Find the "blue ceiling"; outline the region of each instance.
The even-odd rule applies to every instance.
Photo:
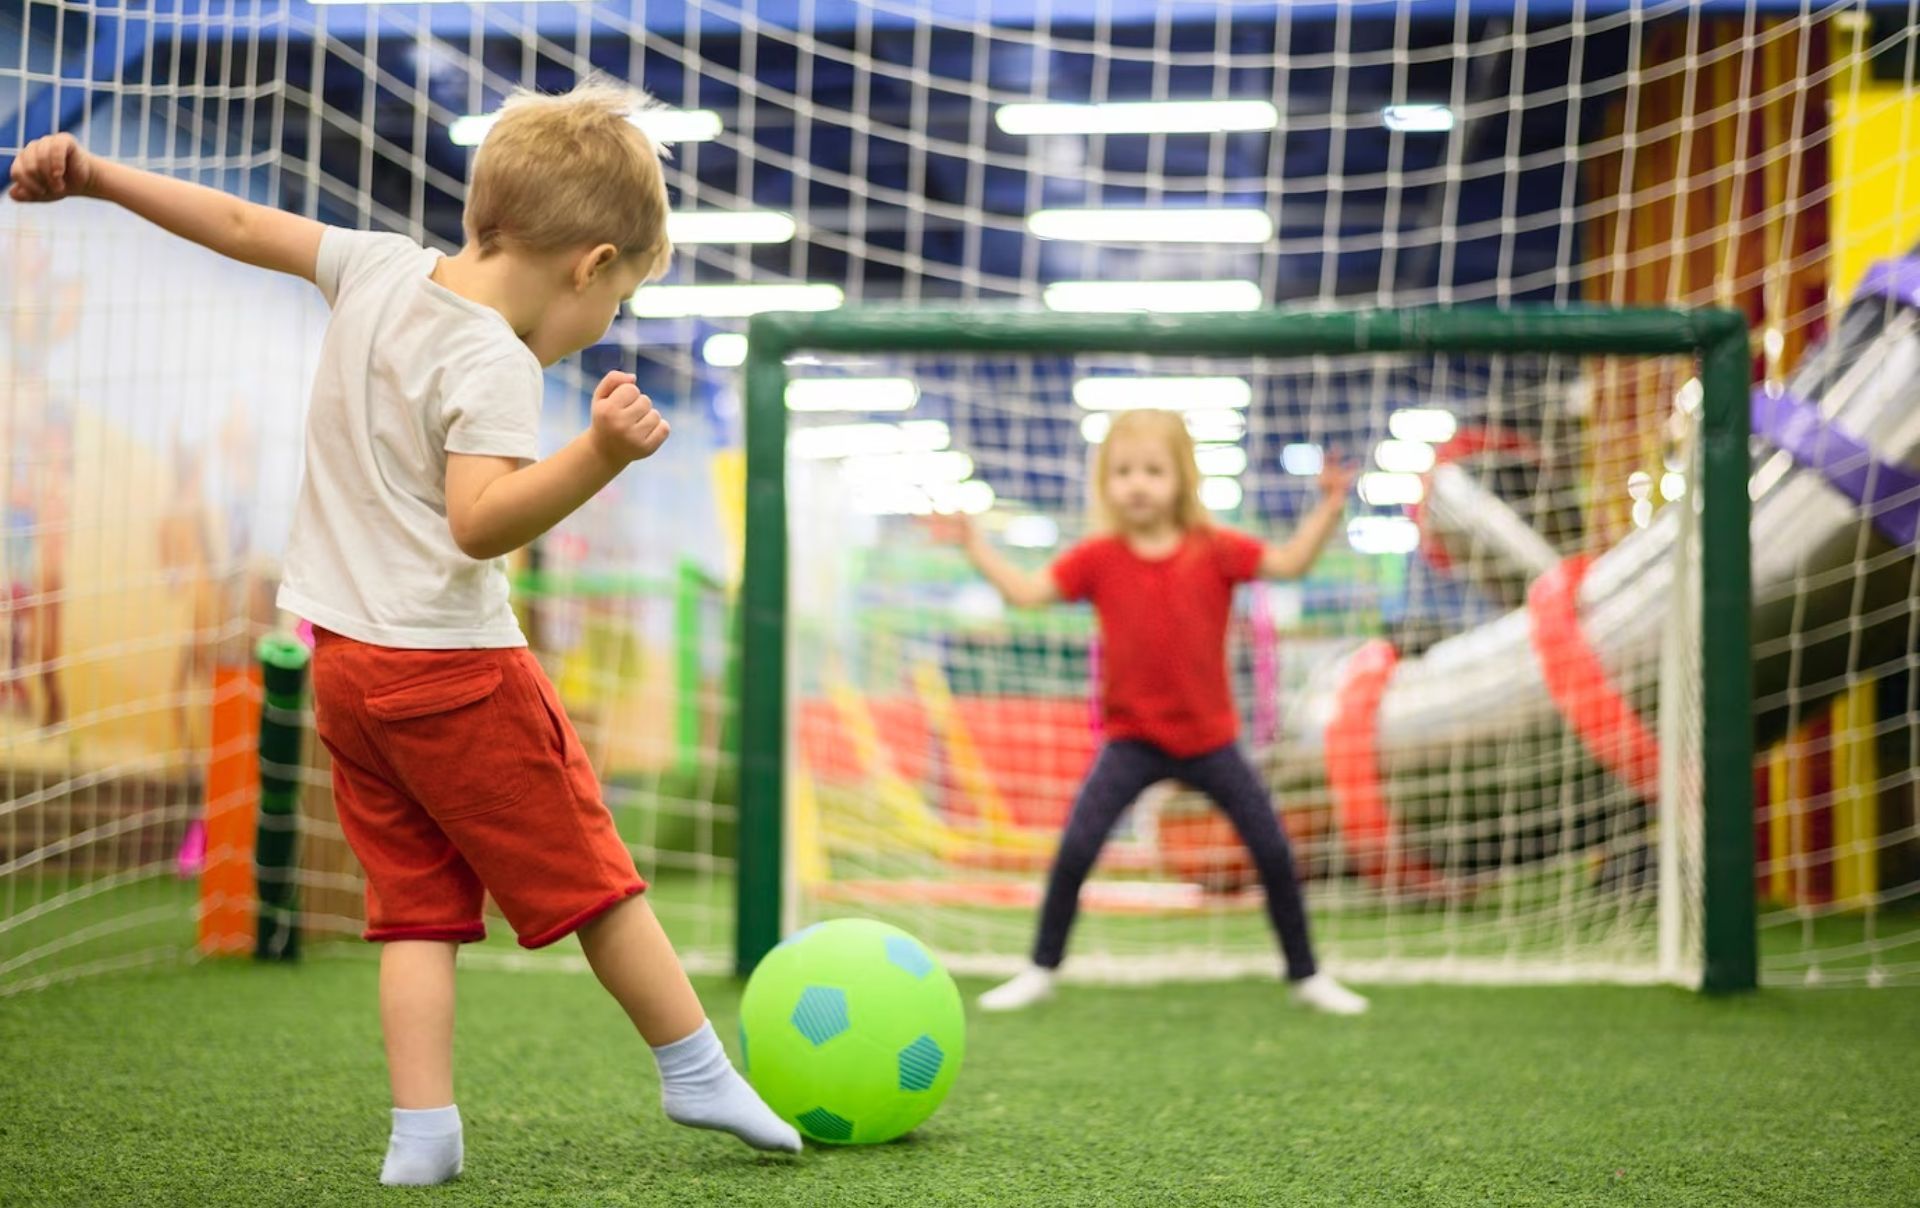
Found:
[[[349,226],[402,225],[457,244],[468,151],[451,143],[441,117],[491,108],[510,85],[562,90],[587,66],[640,84],[671,105],[721,110],[729,133],[719,141],[679,147],[673,172],[680,205],[790,208],[805,218],[790,245],[687,249],[677,279],[799,278],[840,282],[857,301],[1031,301],[1040,282],[1067,277],[1253,276],[1276,305],[1307,299],[1430,299],[1443,288],[1471,298],[1570,300],[1581,235],[1567,208],[1587,199],[1578,160],[1626,75],[1637,30],[1626,3],[1528,3],[1525,55],[1472,54],[1512,28],[1513,5],[1488,3],[1160,4],[1145,0],[939,4],[939,25],[913,23],[909,4],[879,8],[836,0],[766,0],[745,32],[722,3],[643,0],[606,4],[325,6],[228,0],[149,0],[122,16],[113,0],[86,9],[31,5],[25,34],[0,11],[0,57],[60,86],[0,78],[0,141],[84,124],[133,132],[146,146],[106,148],[120,154],[216,155],[279,165],[277,174],[215,180]],[[1119,205],[1150,199],[1259,205],[1278,216],[1277,239],[1265,249],[1193,251],[1190,272],[1169,273],[1136,250],[1034,241],[1019,224],[1034,203]],[[995,130],[982,91],[1003,99],[1117,100],[1196,96],[1271,99],[1285,114],[1280,130],[1215,136],[1111,136],[1087,143],[1083,162],[1059,162],[1042,142]],[[1461,98],[1480,116],[1447,135],[1395,135],[1376,120],[1383,104]],[[671,341],[651,328],[584,358],[589,374]],[[178,91],[172,126],[100,119]],[[1800,10],[1801,1],[1737,0],[1709,11]],[[1061,423],[1045,444],[1078,448],[1064,399]],[[697,364],[693,394],[713,400],[718,387]],[[1682,21],[1688,4],[1637,5]],[[1321,433],[1266,433],[1265,440],[1339,434],[1337,419]],[[808,13],[806,36],[782,31]],[[679,348],[702,329],[681,324]],[[1041,24],[1047,37],[1007,29]],[[1576,38],[1567,12],[1585,13]]]
[[[682,280],[724,280],[759,275],[841,281],[856,299],[973,300],[1032,296],[1036,282],[1062,277],[1255,276],[1275,303],[1323,296],[1415,297],[1502,280],[1534,284],[1499,296],[1552,298],[1554,272],[1578,260],[1577,231],[1560,217],[1583,189],[1573,155],[1625,78],[1636,21],[1594,19],[1627,3],[1528,3],[1525,56],[1454,54],[1512,26],[1512,5],[1404,0],[1350,4],[1223,5],[1125,0],[996,0],[940,5],[940,25],[913,24],[910,7],[827,0],[764,0],[747,34],[713,0],[625,0],[604,4],[311,6],[303,0],[145,0],[136,16],[116,16],[117,0],[96,0],[91,15],[31,5],[28,70],[73,81],[12,98],[22,136],[78,125],[114,102],[97,80],[182,90],[181,118],[226,133],[225,154],[279,160],[282,203],[351,225],[407,223],[451,244],[460,238],[458,190],[470,152],[452,144],[441,120],[420,121],[422,93],[448,115],[493,107],[509,85],[562,90],[587,66],[642,85],[669,104],[721,110],[729,136],[678,151],[679,205],[764,206],[804,212],[803,236],[789,245],[683,256]],[[977,99],[984,88],[997,96],[1116,100],[1192,96],[1272,99],[1286,115],[1281,130],[1210,137],[1106,136],[1085,163],[1053,163],[1039,141],[1000,134]],[[1263,205],[1278,216],[1277,242],[1257,251],[1198,253],[1175,275],[1126,249],[1036,243],[1019,226],[1032,205],[1124,205],[1144,201]],[[1367,119],[1387,103],[1456,98],[1485,113],[1450,136],[1398,135]],[[291,86],[269,121],[198,98],[207,85],[262,89],[278,80]],[[1008,25],[1043,23],[1051,38],[998,36],[974,14]],[[1736,0],[1707,9],[1800,8],[1800,1]],[[1458,165],[1451,197],[1438,169],[1451,153]],[[1567,36],[1565,11],[1585,12],[1582,37]],[[772,31],[806,13],[806,37]],[[1644,10],[1685,12],[1677,1]]]

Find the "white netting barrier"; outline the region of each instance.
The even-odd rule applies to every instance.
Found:
[[[400,230],[442,249],[456,244],[470,148],[510,88],[561,89],[597,70],[658,95],[681,250],[673,277],[641,294],[604,343],[550,374],[553,442],[582,424],[584,387],[612,367],[632,369],[675,422],[673,447],[546,541],[520,570],[529,626],[581,727],[677,939],[703,962],[725,962],[733,927],[732,590],[739,556],[737,339],[746,310],[880,302],[1162,309],[1537,301],[1738,306],[1754,320],[1757,377],[1786,385],[1877,262],[1906,255],[1920,236],[1913,4],[1607,2],[1523,12],[1406,0],[1336,6],[1184,5],[1076,0],[1020,5],[629,3],[147,5],[134,12],[68,0],[31,0],[0,14],[0,158],[56,128],[111,156],[343,225]],[[246,903],[196,878],[191,836],[221,778],[245,769],[244,651],[268,627],[320,307],[307,290],[217,263],[94,203],[46,210],[0,204],[0,422],[7,436],[0,724],[0,990],[197,949],[199,920],[238,926]],[[1759,887],[1767,977],[1795,984],[1913,980],[1916,966],[1915,578],[1899,490],[1858,500],[1759,442],[1755,504],[1805,521],[1756,538]],[[1640,531],[1635,510],[1662,503],[1675,383],[1624,371],[1550,404],[1582,458],[1542,512],[1533,479],[1483,482],[1513,510],[1500,548],[1604,553]],[[1465,562],[1335,557],[1329,599],[1377,599],[1379,611],[1334,615],[1307,591],[1297,615],[1276,608],[1279,699],[1242,705],[1292,719],[1316,642],[1388,630],[1387,613],[1432,608],[1413,647],[1504,611]],[[1886,293],[1826,374],[1792,392],[1866,449],[1879,483],[1914,465],[1913,304]],[[1541,772],[1530,793],[1560,832],[1613,790],[1519,732],[1393,788],[1477,777],[1482,758]],[[309,921],[328,934],[357,927],[358,873],[337,840],[316,761],[303,866]],[[1331,393],[1284,403],[1278,449],[1343,438],[1372,458],[1384,403],[1351,428]],[[956,657],[955,672],[1066,678],[1070,637],[1047,630],[1038,657],[1007,641]],[[1071,429],[1070,364],[1033,379],[1005,365],[1009,404]],[[1256,524],[1285,527],[1284,477],[1250,444],[1238,487]],[[1196,945],[1265,962],[1255,934],[1213,919],[1194,931]],[[1378,949],[1409,970],[1427,942],[1410,935]],[[1080,450],[1034,452],[1010,435],[1003,456],[1059,457],[1070,476]],[[1301,371],[1240,366],[1262,392]],[[965,448],[994,482],[996,447],[967,436]],[[1432,834],[1467,844],[1471,821],[1452,817]],[[243,838],[201,857],[245,864]],[[1565,901],[1514,912],[1569,920]],[[1361,540],[1405,541],[1391,523]]]

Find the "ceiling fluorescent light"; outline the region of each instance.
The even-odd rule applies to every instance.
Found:
[[[1038,238],[1095,242],[1237,243],[1260,244],[1273,237],[1274,222],[1266,212],[1256,208],[1226,208],[1174,207],[1148,208],[1054,209],[1036,211],[1027,220],[1028,230]]]
[[[1229,511],[1239,506],[1244,497],[1243,489],[1235,479],[1214,477],[1202,479],[1199,489],[1200,500],[1204,506],[1213,511]]]
[[[960,512],[971,515],[983,514],[993,507],[996,497],[991,485],[979,479],[970,479],[954,484],[937,483],[929,484],[925,488],[936,511],[944,513]]]
[[[1409,554],[1419,546],[1420,535],[1417,524],[1409,518],[1400,516],[1367,516],[1353,518],[1347,525],[1346,532],[1348,544],[1354,551],[1367,554]]]
[[[1198,443],[1231,443],[1239,441],[1246,433],[1246,420],[1244,415],[1234,410],[1194,410],[1185,412],[1184,417],[1191,438]]]
[[[947,448],[950,440],[950,427],[943,421],[907,421],[899,424],[887,423],[834,424],[795,428],[789,438],[789,452],[797,458],[818,460],[867,455],[933,452]]]
[[[1443,444],[1454,436],[1457,430],[1457,420],[1449,411],[1430,408],[1417,408],[1397,411],[1390,415],[1388,422],[1389,431],[1396,440],[1417,441],[1432,444]]]
[[[1237,477],[1244,473],[1248,464],[1247,452],[1237,444],[1201,445],[1195,451],[1197,467],[1202,475],[1213,477]]]
[[[792,216],[781,212],[752,210],[734,211],[715,210],[711,211],[680,211],[670,213],[667,220],[667,231],[670,241],[677,245],[718,244],[767,244],[788,242],[794,237],[797,227]]]
[[[748,350],[748,337],[740,333],[721,332],[710,336],[702,343],[702,358],[710,366],[724,368],[736,367],[744,364]]]
[[[1421,476],[1408,473],[1376,472],[1360,475],[1358,489],[1362,500],[1372,506],[1392,506],[1417,504],[1424,498],[1424,485]]]
[[[1432,469],[1436,461],[1433,447],[1423,442],[1402,440],[1387,440],[1379,443],[1374,450],[1375,461],[1382,470],[1400,473],[1424,473]]]
[[[1320,445],[1309,443],[1293,443],[1284,446],[1281,457],[1282,468],[1287,474],[1304,477],[1318,476],[1324,468],[1324,452]]]
[[[1245,378],[1226,376],[1200,377],[1142,377],[1114,375],[1081,378],[1073,384],[1073,400],[1084,410],[1103,411],[1157,408],[1172,410],[1215,409],[1246,409],[1252,401],[1252,387]]]
[[[785,400],[787,409],[797,411],[848,411],[852,412],[903,411],[911,409],[919,398],[918,386],[910,379],[902,377],[877,378],[801,378],[790,380],[786,388]]]
[[[1444,104],[1418,103],[1386,106],[1382,111],[1382,122],[1390,130],[1402,132],[1424,132],[1429,133],[1450,131],[1455,126],[1455,114]]]
[[[932,452],[901,453],[851,457],[840,463],[844,472],[849,478],[863,482],[876,481],[907,483],[919,485],[961,483],[970,478],[974,470],[973,460],[965,453],[951,450]]]
[[[779,284],[651,285],[641,288],[628,303],[631,313],[640,318],[708,317],[741,317],[765,311],[820,311],[838,308],[844,300],[844,293],[838,286],[822,283],[783,283]]]
[[[867,515],[927,515],[933,512],[933,504],[925,489],[915,484],[880,481],[860,484],[849,496],[850,507],[857,513]]]
[[[1168,133],[1211,133],[1276,129],[1281,118],[1277,106],[1265,101],[1203,100],[1197,101],[1111,102],[1092,104],[1048,103],[1020,103],[1003,105],[996,111],[995,122],[1004,133],[1019,135]]]
[[[683,110],[667,108],[655,108],[641,111],[628,119],[655,142],[664,144],[710,141],[718,136],[723,127],[720,115],[713,110]],[[448,128],[451,142],[461,146],[478,146],[500,115],[494,113],[462,116],[454,120]]]

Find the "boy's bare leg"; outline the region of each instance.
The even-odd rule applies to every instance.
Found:
[[[622,1007],[654,1052],[661,1073],[663,1106],[668,1117],[686,1126],[729,1132],[757,1149],[796,1152],[802,1148],[798,1132],[776,1116],[732,1067],[670,943],[644,896],[628,898],[580,928],[578,935],[597,978]]]
[[[410,940],[383,944],[380,975],[380,1010],[395,1108],[415,1110],[437,1108],[453,1103],[452,1054],[455,1003],[455,944],[449,942]]]
[[[705,1023],[704,1010],[673,949],[644,895],[626,899],[580,927],[578,934],[587,958],[600,982],[619,1003],[649,1046],[659,1047],[688,1037]]]
[[[381,1181],[391,1185],[426,1185],[444,1182],[460,1173],[463,1160],[462,1129],[452,1089],[452,1059],[455,1000],[455,958],[457,944],[437,941],[394,941],[383,944],[380,975],[381,1018],[394,1101],[393,1126]]]

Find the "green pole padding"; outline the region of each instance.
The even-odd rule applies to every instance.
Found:
[[[750,321],[744,441],[746,448],[745,544],[739,605],[740,630],[739,704],[740,734],[736,942],[735,971],[744,978],[780,940],[784,894],[783,844],[786,740],[787,546],[785,364],[788,342],[763,324],[763,314]]]
[[[1751,627],[1750,434],[1751,350],[1745,318],[1703,349],[1701,451],[1703,504],[1699,524],[1703,706],[1702,736],[1703,820],[1702,990],[1711,993],[1743,992],[1757,987],[1758,955],[1753,788],[1754,742]]]
[[[1021,352],[1045,355],[1133,351],[1162,355],[1210,356],[1346,354],[1394,351],[1667,355],[1698,353],[1745,327],[1745,316],[1732,310],[1539,305],[1498,308],[1481,306],[1316,312],[1276,310],[1182,315],[1037,313],[1007,310],[919,310],[897,307],[847,308],[834,311],[759,314],[750,319],[747,387],[763,392],[758,412],[748,400],[748,454],[754,447],[753,421],[770,419],[780,403],[780,435],[785,436],[784,395],[765,396],[776,383],[784,388],[784,358],[797,351],[939,352],[952,355]]]
[[[259,741],[260,797],[256,836],[255,871],[259,903],[255,957],[264,960],[289,960],[298,958],[296,857],[306,674],[311,655],[306,646],[290,635],[274,634],[263,637],[256,647],[264,686]]]

